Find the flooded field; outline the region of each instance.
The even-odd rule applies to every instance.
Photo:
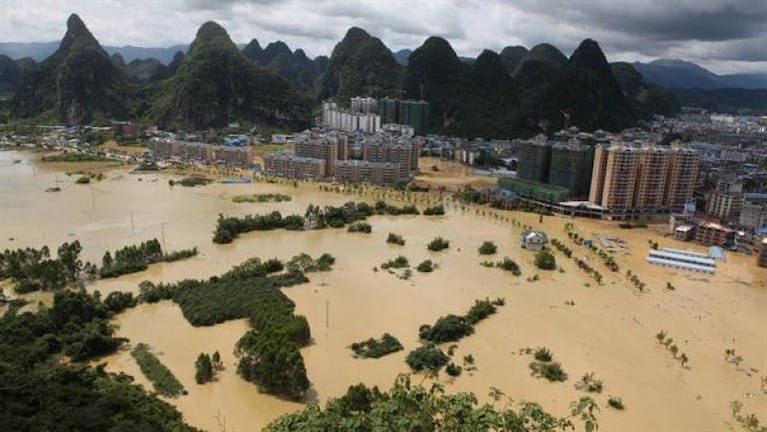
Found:
[[[574,387],[582,375],[591,371],[605,383],[603,393],[594,396],[602,408],[598,416],[602,431],[707,431],[738,430],[731,420],[730,401],[741,400],[745,410],[767,420],[767,396],[760,387],[759,377],[767,375],[767,270],[756,267],[754,258],[729,254],[713,276],[651,266],[645,262],[649,239],[660,242],[660,246],[704,250],[699,246],[677,242],[657,234],[663,228],[620,230],[615,223],[547,216],[540,224],[537,215],[447,204],[448,216],[372,217],[373,234],[349,234],[343,229],[302,232],[278,231],[243,234],[230,245],[214,245],[211,240],[217,214],[240,215],[278,210],[284,214],[303,213],[308,204],[339,204],[354,199],[376,199],[320,191],[317,185],[217,184],[197,188],[169,187],[167,175],[129,174],[127,167],[110,167],[104,180],[81,186],[64,172],[94,168],[88,164],[47,164],[35,162],[36,154],[0,151],[0,248],[53,246],[78,238],[83,245],[83,258],[99,263],[104,252],[157,237],[166,251],[198,246],[201,254],[189,260],[151,266],[147,271],[91,284],[90,291],[137,291],[140,280],[173,281],[185,278],[207,278],[251,257],[287,259],[301,252],[317,255],[328,251],[337,258],[333,272],[309,275],[312,282],[283,290],[310,323],[314,342],[302,350],[312,387],[311,400],[319,402],[344,393],[348,386],[359,382],[388,388],[398,374],[409,372],[403,358],[418,344],[418,327],[448,313],[463,313],[479,298],[505,297],[506,303],[495,315],[477,325],[475,333],[457,343],[456,361],[471,353],[478,369],[452,380],[441,374],[449,392],[474,391],[483,401],[491,387],[499,388],[515,400],[535,400],[555,414],[566,415],[570,403],[584,394]],[[244,319],[209,327],[192,327],[172,301],[134,307],[116,318],[119,336],[147,343],[190,393],[171,401],[192,425],[208,430],[256,431],[281,414],[303,407],[259,393],[255,386],[237,377],[233,346],[249,326]],[[520,229],[511,220],[530,225],[567,244],[605,276],[601,286],[561,254],[555,254],[563,272],[536,270],[532,253],[519,248]],[[613,274],[594,253],[570,243],[563,227],[574,222],[576,231],[588,239],[603,235],[625,239],[628,249],[613,255],[621,270]],[[553,383],[530,377],[530,356],[518,354],[521,348],[547,346],[569,375],[567,382]],[[356,341],[380,336],[387,331],[401,340],[406,350],[375,360],[355,360],[347,346]],[[429,257],[440,266],[435,272],[403,280],[373,268],[402,253],[413,266]],[[198,353],[220,351],[226,368],[215,382],[201,386],[194,383],[194,361]],[[479,265],[489,257],[479,255],[476,248],[487,239],[499,245],[496,260],[508,255],[520,264],[522,277]],[[108,370],[126,372],[148,387],[127,348],[105,360]],[[232,203],[234,195],[281,192],[294,198],[281,203]],[[685,369],[654,336],[663,329],[690,359]],[[451,241],[449,250],[429,253],[425,244],[438,235]],[[641,295],[625,277],[626,269],[637,275],[649,288]],[[732,347],[744,359],[739,368],[724,361],[724,351]],[[605,403],[610,395],[622,398],[626,411],[611,410]],[[404,236],[405,247],[384,243],[389,231]],[[447,169],[441,165],[435,177],[444,176]],[[44,192],[56,184],[61,192]],[[537,274],[540,280],[529,282],[527,278]]]

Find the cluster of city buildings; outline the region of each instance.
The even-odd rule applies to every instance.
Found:
[[[322,109],[321,126],[331,129],[349,132],[360,132],[372,134],[382,131],[386,125],[403,125],[411,128],[410,135],[424,135],[428,129],[430,108],[428,101],[404,100],[389,98],[377,99],[370,97],[355,97],[350,99],[349,109],[344,108],[333,102],[323,102]]]
[[[530,140],[516,141],[517,161],[516,178],[503,179],[500,184],[526,198],[553,209],[572,214],[618,220],[646,218],[684,210],[695,190],[700,166],[700,156],[698,152],[678,144],[663,146],[638,140],[626,141],[609,135],[600,131],[593,134],[582,134],[576,131],[568,134],[564,132],[550,139],[542,135]]]
[[[359,183],[392,184],[408,182],[417,171],[420,152],[418,142],[411,137],[382,131],[372,134],[352,134],[340,131],[330,131],[315,129],[294,135],[295,152],[281,152],[264,155],[264,171],[269,174],[292,178],[330,180],[342,183]]]

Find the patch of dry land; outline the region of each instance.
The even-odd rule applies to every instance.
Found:
[[[418,327],[449,313],[463,314],[477,299],[503,297],[507,303],[494,315],[478,324],[474,334],[457,342],[454,362],[471,353],[477,368],[454,379],[439,374],[449,392],[473,391],[483,400],[493,386],[515,399],[537,401],[554,414],[565,415],[570,402],[585,394],[574,386],[583,374],[591,372],[605,384],[601,394],[591,394],[600,403],[600,431],[718,431],[739,429],[731,420],[730,401],[741,400],[746,411],[767,420],[767,396],[760,388],[760,377],[767,374],[767,270],[756,267],[754,258],[728,254],[712,276],[647,265],[648,240],[658,241],[661,247],[704,249],[659,236],[655,229],[620,230],[614,222],[546,217],[540,224],[537,215],[455,205],[445,197],[447,216],[372,216],[372,234],[350,234],[344,229],[251,232],[224,246],[210,241],[218,214],[241,216],[278,210],[284,214],[303,213],[308,204],[339,204],[352,200],[405,197],[392,191],[362,188],[362,196],[321,190],[318,184],[214,184],[197,188],[170,187],[166,175],[130,175],[127,168],[108,171],[105,180],[82,186],[53,169],[43,169],[26,153],[0,152],[0,247],[51,246],[77,238],[84,246],[84,258],[98,263],[104,251],[161,237],[167,251],[198,247],[201,254],[185,261],[152,265],[147,271],[94,283],[88,289],[106,293],[116,290],[137,292],[140,280],[157,282],[211,277],[251,257],[287,259],[302,252],[316,256],[329,251],[337,260],[332,272],[308,274],[312,282],[283,289],[310,323],[314,343],[301,350],[312,385],[311,400],[321,402],[344,393],[348,386],[360,382],[388,389],[398,374],[409,372],[404,357],[418,345]],[[283,413],[301,409],[303,405],[260,394],[255,386],[237,377],[233,346],[249,326],[243,319],[208,327],[192,327],[172,301],[140,305],[117,316],[118,335],[129,338],[132,344],[147,343],[190,393],[168,401],[178,407],[190,424],[208,430],[256,431]],[[537,270],[533,253],[519,248],[520,225],[529,225],[563,242],[604,276],[600,285],[563,254],[555,251],[559,271]],[[583,237],[609,236],[624,239],[629,247],[613,255],[621,270],[610,272],[596,254],[572,243],[564,230],[567,222]],[[532,377],[528,365],[533,357],[519,353],[522,348],[546,346],[570,377],[567,381],[554,383]],[[377,359],[354,359],[348,345],[387,332],[400,339],[406,350]],[[407,281],[373,268],[401,254],[414,266],[428,257],[440,266],[432,273],[416,273]],[[194,362],[198,352],[220,351],[225,368],[215,382],[197,386],[194,379]],[[125,372],[150,389],[127,348],[104,360],[108,370]],[[276,193],[292,196],[292,200],[278,203],[232,203],[234,195]],[[479,265],[483,260],[499,260],[507,255],[520,264],[522,276]],[[655,336],[663,329],[690,361],[684,367]],[[450,241],[450,249],[429,253],[425,244],[439,235]],[[496,256],[479,256],[477,249],[484,240],[493,240],[499,248]],[[438,202],[437,196],[408,194],[421,207]],[[620,412],[606,406],[608,396],[619,396],[627,408]],[[725,349],[734,349],[743,359],[739,366],[724,361]],[[390,245],[384,241],[390,231],[404,236],[405,246]],[[641,294],[626,277],[628,269],[647,285]],[[61,193],[44,193],[59,177]]]

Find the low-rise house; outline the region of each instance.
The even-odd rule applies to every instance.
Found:
[[[548,239],[545,233],[538,231],[526,231],[522,233],[520,238],[521,242],[521,247],[530,250],[534,251],[538,251],[543,250],[548,242]]]

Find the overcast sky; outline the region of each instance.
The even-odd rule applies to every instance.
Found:
[[[65,21],[70,13],[77,13],[103,45],[160,47],[191,42],[198,27],[205,21],[214,20],[225,27],[235,42],[243,44],[256,37],[264,47],[268,41],[283,40],[293,49],[302,48],[311,56],[329,54],[350,26],[357,26],[380,38],[390,49],[418,48],[429,35],[440,35],[449,40],[459,55],[475,57],[484,47],[498,51],[505,46],[520,44],[528,47],[541,42],[553,43],[568,56],[581,40],[589,37],[599,41],[610,60],[645,61],[661,57],[686,59],[701,64],[718,73],[767,71],[767,0],[416,0],[67,0],[0,0],[0,42],[45,42],[60,39],[65,30]]]

